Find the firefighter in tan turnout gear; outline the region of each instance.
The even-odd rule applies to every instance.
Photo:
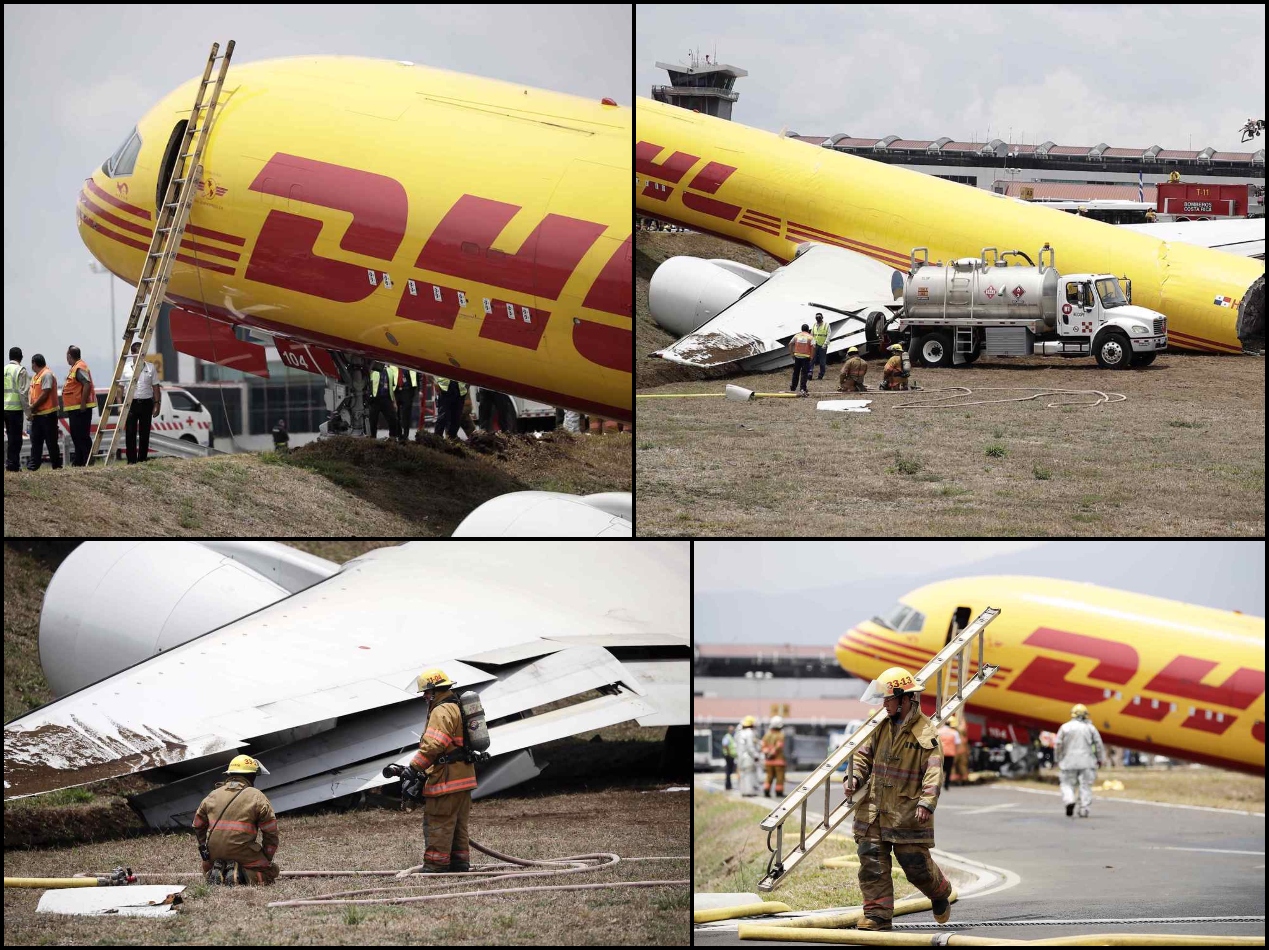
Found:
[[[853,831],[860,863],[859,882],[864,901],[864,918],[857,927],[862,930],[891,930],[894,900],[891,873],[891,850],[909,881],[931,900],[935,920],[942,924],[950,917],[950,901],[954,896],[951,885],[930,856],[929,849],[934,845],[933,814],[938,802],[942,773],[942,757],[936,728],[920,711],[920,693],[924,690],[905,669],[894,667],[883,672],[866,690],[861,700],[871,705],[884,704],[889,718],[856,753],[852,773],[843,780],[848,800],[858,791],[863,792],[855,812]]]
[[[768,730],[762,738],[761,745],[765,767],[765,778],[763,789],[764,796],[770,797],[773,786],[776,797],[783,797],[786,765],[785,752],[785,742],[782,717],[775,715],[772,720]]]
[[[239,884],[272,884],[278,877],[281,868],[272,860],[279,846],[278,824],[273,808],[264,793],[253,786],[259,773],[269,774],[262,764],[248,755],[237,755],[226,769],[227,780],[219,784],[199,805],[193,822],[207,883],[232,885]]]
[[[417,686],[429,703],[429,715],[418,749],[408,765],[415,774],[426,773],[426,781],[423,786],[425,854],[423,871],[428,872],[465,872],[470,870],[468,826],[472,792],[477,786],[475,770],[466,747],[463,718],[458,699],[453,690],[454,683],[441,669],[431,668],[418,675]]]

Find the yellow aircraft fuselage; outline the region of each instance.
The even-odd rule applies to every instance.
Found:
[[[1261,775],[1265,767],[1265,625],[1261,618],[1086,584],[1035,577],[989,576],[942,581],[913,591],[900,600],[922,616],[910,615],[897,631],[873,620],[858,623],[839,639],[835,653],[843,669],[868,680],[894,665],[916,673],[947,641],[950,624],[959,611],[962,626],[989,605],[1002,610],[986,631],[985,662],[1001,667],[974,696],[968,710],[1051,731],[1069,718],[1072,705],[1083,702],[1105,742]],[[966,652],[971,676],[977,669],[977,649]]]
[[[187,312],[616,419],[631,419],[631,208],[626,185],[630,164],[631,110],[617,105],[404,63],[349,57],[314,56],[230,66],[203,157],[203,171],[166,297]],[[139,151],[113,174],[98,168],[79,195],[77,215],[81,236],[94,256],[121,278],[136,283],[153,228],[156,187],[175,128],[191,114],[196,80],[165,96],[138,124]]]
[[[635,204],[639,212],[754,246],[787,264],[800,243],[817,242],[843,247],[907,271],[912,247],[929,246],[931,260],[977,257],[984,246],[1021,249],[1032,255],[1046,242],[1054,246],[1058,271],[1124,274],[1132,280],[1133,302],[1167,315],[1170,347],[1211,352],[1242,352],[1238,325],[1243,309],[1247,336],[1263,331],[1264,262],[1201,247],[1169,242],[1056,210],[1029,205],[899,167],[827,149],[643,98],[636,100]]]

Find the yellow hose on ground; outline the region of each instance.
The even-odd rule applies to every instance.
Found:
[[[31,888],[50,888],[93,887],[98,886],[98,881],[95,877],[89,878],[34,878],[4,877],[4,887]]]
[[[1089,946],[1265,946],[1265,937],[1191,936],[1115,933],[1047,938],[1029,941],[943,933],[918,934],[830,929],[807,929],[793,930],[768,924],[740,924],[739,938],[796,942],[816,942],[879,946],[997,946],[1010,945],[1057,946],[1064,945]]]
[[[703,923],[745,917],[788,912],[792,909],[787,904],[772,901],[705,910],[694,911],[694,923]]]
[[[765,922],[761,925],[741,925],[742,937],[747,926],[764,926],[784,928],[837,929],[854,928],[863,917],[863,909],[859,908],[842,913],[829,915],[819,915]],[[931,901],[922,894],[897,901],[893,909],[893,917],[931,910]],[[948,897],[949,903],[955,903],[958,898],[958,892],[954,887]]]
[[[822,866],[825,868],[847,868],[859,866],[859,860],[855,857],[846,855],[823,859]]]

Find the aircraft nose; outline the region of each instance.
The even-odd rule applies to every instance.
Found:
[[[137,251],[143,253],[148,250],[152,229],[151,213],[132,200],[130,184],[125,180],[111,180],[99,170],[83,181],[76,203],[76,220],[81,239],[93,257],[119,277],[133,283],[140,263]]]

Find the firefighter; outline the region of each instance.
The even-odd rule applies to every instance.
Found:
[[[824,322],[822,313],[816,313],[815,322],[812,333],[815,346],[812,364],[812,368],[818,367],[818,375],[817,379],[821,380],[825,377],[827,354],[827,344],[830,332],[830,325]]]
[[[203,867],[209,884],[272,884],[279,876],[280,868],[273,860],[279,844],[278,824],[274,810],[265,794],[254,787],[258,774],[269,772],[258,760],[246,755],[237,755],[226,768],[226,781],[219,783],[199,805],[193,821]],[[255,841],[258,833],[262,842]]]
[[[1087,707],[1077,703],[1072,707],[1070,720],[1059,728],[1056,739],[1056,758],[1060,772],[1060,789],[1067,817],[1071,817],[1076,807],[1076,788],[1078,784],[1079,817],[1088,818],[1092,797],[1092,785],[1096,777],[1095,768],[1100,768],[1106,760],[1106,754],[1099,732],[1089,719]]]
[[[950,918],[950,901],[955,897],[950,883],[932,859],[928,850],[935,845],[932,818],[940,794],[942,759],[938,735],[931,721],[921,713],[919,695],[923,690],[908,671],[895,666],[882,673],[866,690],[861,700],[870,705],[884,704],[888,718],[855,754],[853,768],[843,781],[848,800],[860,789],[863,793],[855,812],[853,831],[860,861],[859,882],[864,901],[864,916],[858,930],[890,931],[893,911],[892,850],[908,880],[931,900],[934,919],[941,924]]]
[[[908,390],[909,386],[908,379],[910,371],[904,369],[902,356],[903,350],[901,344],[895,343],[888,348],[893,355],[888,359],[883,369],[883,382],[880,388],[884,390]]]
[[[765,779],[763,785],[763,795],[770,798],[773,784],[776,797],[783,797],[786,762],[785,757],[785,742],[783,734],[783,718],[777,715],[772,718],[769,729],[763,737],[761,746],[765,764]]]
[[[853,346],[848,349],[848,358],[843,365],[839,378],[839,391],[845,392],[862,391],[868,391],[863,381],[867,371],[867,364],[858,356],[859,350],[858,346]]]
[[[463,718],[452,680],[441,669],[431,668],[418,675],[417,688],[428,702],[428,718],[419,746],[408,767],[411,773],[407,780],[417,782],[425,774],[427,779],[422,785],[425,847],[423,871],[430,873],[465,872],[470,870],[468,826],[472,792],[477,788],[475,768],[469,759],[465,738]]]
[[[746,715],[742,720],[737,740],[739,790],[742,797],[753,797],[757,795],[756,773],[755,769],[758,761],[758,747],[753,728],[755,721],[753,716]]]
[[[800,395],[808,395],[807,386],[811,361],[815,346],[813,337],[809,331],[809,325],[801,324],[801,331],[793,336],[788,346],[790,352],[794,359],[793,375],[790,392],[799,392],[799,378],[800,380]]]

